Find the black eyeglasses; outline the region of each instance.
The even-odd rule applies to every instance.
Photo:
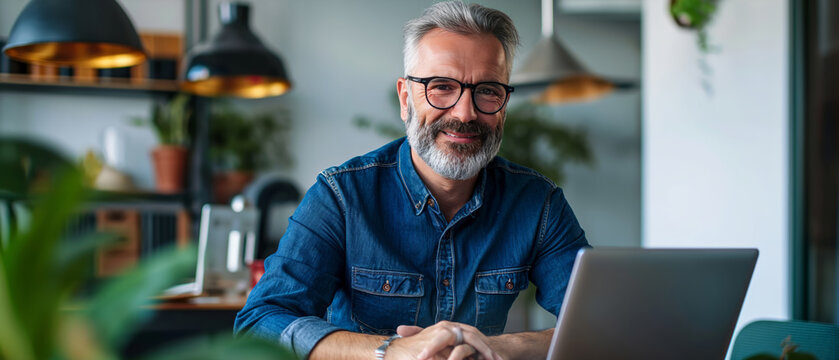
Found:
[[[408,80],[421,83],[425,86],[425,94],[427,101],[432,107],[442,110],[448,109],[456,105],[466,88],[472,88],[472,101],[476,109],[480,112],[486,114],[494,114],[501,110],[509,99],[510,93],[514,91],[514,88],[506,84],[495,82],[481,82],[476,84],[464,83],[454,79],[445,77],[430,77],[420,78],[412,76],[405,76]]]

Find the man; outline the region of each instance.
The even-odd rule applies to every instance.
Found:
[[[501,335],[512,300],[532,281],[537,287],[537,302],[554,314],[558,314],[576,252],[588,243],[560,189],[538,173],[496,157],[500,146],[507,101],[513,89],[507,85],[518,36],[510,18],[499,11],[472,4],[445,2],[433,5],[420,17],[406,24],[404,49],[405,75],[396,82],[407,137],[322,172],[297,209],[276,253],[266,260],[266,271],[236,319],[236,330],[280,341],[301,355],[314,359],[367,359],[378,358],[396,359],[545,358],[553,330]]]

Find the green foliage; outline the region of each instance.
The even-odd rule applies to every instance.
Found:
[[[37,359],[48,358],[51,354],[49,344],[54,342],[57,329],[56,319],[60,303],[68,296],[74,285],[74,278],[79,272],[83,259],[64,258],[57,262],[59,241],[61,230],[83,196],[80,174],[63,158],[45,147],[18,139],[0,140],[0,168],[9,169],[0,173],[0,190],[19,199],[32,195],[35,207],[31,228],[13,233],[9,242],[0,248],[0,318],[4,319],[0,324],[0,359]],[[47,187],[66,190],[44,193],[38,193],[44,182],[48,183]]]
[[[786,360],[818,360],[815,356],[809,354],[793,352],[794,353],[785,354],[784,357],[780,357],[780,359],[777,355],[763,354],[759,354],[751,356],[744,360],[777,360],[781,359]]]
[[[780,356],[767,354],[768,353],[762,353],[750,356],[746,360],[797,360],[817,360],[817,357],[811,354],[802,352],[798,352],[799,344],[794,343],[791,336],[787,336],[781,343],[781,352]]]
[[[504,131],[504,136],[500,152],[501,156],[511,161],[531,168],[560,184],[565,180],[564,166],[569,163],[592,164],[593,157],[584,131],[552,120],[544,114],[549,108],[525,104],[508,110]]]
[[[226,360],[231,359],[264,360],[296,359],[295,355],[290,351],[283,348],[279,348],[274,344],[255,338],[245,338],[233,339],[228,336],[219,336],[208,341],[202,339],[193,340],[147,357],[146,360]]]
[[[504,128],[503,140],[499,155],[515,163],[534,169],[559,184],[563,182],[565,178],[564,166],[569,163],[591,164],[594,160],[584,130],[576,129],[564,124],[553,121],[544,113],[549,109],[531,104],[523,104],[508,110]],[[357,116],[352,120],[356,126],[362,129],[370,129],[387,138],[395,139],[406,135],[403,122],[374,122],[364,116]]]
[[[215,104],[210,121],[210,154],[216,166],[223,170],[253,171],[259,169],[274,166],[290,167],[294,164],[287,145],[287,135],[291,128],[290,116],[286,110],[280,110],[273,114],[265,114],[249,115],[237,110],[228,103],[220,102]]]
[[[353,124],[361,129],[371,129],[380,135],[392,139],[396,139],[405,136],[405,128],[402,122],[394,123],[374,122],[367,118],[362,116],[357,116],[353,118]]]
[[[151,110],[151,119],[147,120],[142,118],[133,118],[134,125],[150,125],[154,130],[160,143],[166,145],[181,145],[186,146],[189,142],[189,132],[188,127],[192,112],[189,106],[190,96],[185,93],[178,93],[168,104],[154,103]]]
[[[83,177],[79,169],[48,147],[24,140],[0,138],[0,199],[28,202],[33,213],[30,227],[12,232],[10,241],[0,245],[0,359],[19,360],[52,359],[118,359],[117,352],[136,328],[152,313],[147,306],[152,296],[175,283],[194,267],[196,249],[166,252],[141,264],[123,275],[111,279],[90,296],[79,293],[80,286],[90,279],[96,250],[117,238],[107,234],[89,234],[71,238],[64,230],[90,195],[83,185]],[[188,359],[207,358],[267,359],[270,355],[277,359],[294,359],[293,355],[274,344],[265,343],[257,344],[258,340],[244,338],[235,340],[229,335],[206,344],[186,343],[176,348],[158,350],[156,359]],[[196,356],[185,354],[205,354]]]
[[[711,20],[717,8],[716,4],[717,0],[674,0],[670,8],[671,13],[674,18],[680,25],[698,30],[697,42],[699,47],[704,53],[710,50],[707,33],[705,27]]]

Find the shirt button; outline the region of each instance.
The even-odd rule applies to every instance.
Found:
[[[383,284],[382,289],[383,291],[388,292],[391,290],[391,286],[387,280],[385,284]]]
[[[510,280],[509,279],[506,283],[505,287],[509,290],[512,290],[514,287],[514,285],[512,281]]]
[[[442,282],[443,285],[447,287],[451,284],[450,283],[448,279],[443,279]]]
[[[427,201],[427,205],[430,207],[433,207],[434,205],[434,200],[431,198],[430,197]]]

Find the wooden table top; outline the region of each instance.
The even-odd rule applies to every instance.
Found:
[[[186,298],[162,301],[149,306],[157,310],[239,310],[244,307],[247,298],[242,296],[233,297],[211,296],[199,296]]]

